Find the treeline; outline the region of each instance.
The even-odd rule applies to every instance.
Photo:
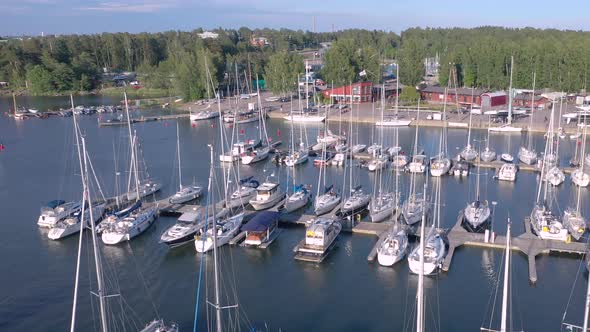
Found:
[[[380,64],[387,60],[394,60],[400,63],[400,79],[403,84],[416,85],[424,76],[424,57],[440,56],[440,81],[444,83],[448,80],[449,66],[456,66],[459,85],[498,89],[507,87],[510,69],[510,57],[515,56],[514,87],[532,86],[532,74],[536,71],[537,87],[574,91],[586,87],[590,45],[590,34],[585,32],[531,29],[510,29],[494,27],[484,27],[472,29],[408,29],[399,36],[388,31],[347,30],[330,33],[313,33],[306,31],[241,28],[237,30],[215,29],[218,39],[200,39],[201,29],[188,32],[172,31],[157,33],[108,33],[88,35],[49,36],[18,40],[13,39],[0,43],[0,81],[8,81],[13,89],[27,89],[36,95],[72,91],[85,91],[100,88],[103,69],[113,72],[137,71],[144,86],[167,91],[171,95],[179,94],[188,100],[211,96],[208,82],[226,88],[235,83],[236,73],[243,80],[247,77],[265,79],[269,88],[275,92],[292,91],[296,85],[296,77],[304,71],[302,57],[294,51],[306,49],[317,49],[322,42],[333,42],[333,46],[324,56],[325,67],[320,74],[327,83],[342,84],[360,80],[378,81],[381,74]],[[252,36],[268,38],[269,46],[259,47],[250,44]]]

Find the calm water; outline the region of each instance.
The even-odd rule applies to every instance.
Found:
[[[336,249],[322,265],[293,261],[292,249],[304,235],[303,227],[290,227],[265,251],[235,247],[222,250],[224,305],[240,302],[240,320],[282,331],[352,331],[413,330],[417,276],[410,275],[405,260],[391,269],[367,263],[366,258],[377,238],[371,236],[342,234]],[[0,120],[0,140],[7,148],[0,153],[0,207],[3,212],[0,248],[0,330],[28,331],[32,330],[59,331],[68,329],[70,322],[78,235],[58,242],[48,240],[46,232],[36,226],[40,206],[52,199],[80,199],[80,181],[73,141],[71,118],[32,119],[19,122],[3,116]],[[178,322],[184,331],[192,329],[200,257],[191,245],[173,251],[158,243],[159,235],[176,220],[170,217],[160,217],[151,229],[129,243],[113,247],[101,246],[109,292],[121,292],[123,301],[113,298],[109,300],[109,311],[114,320],[124,320],[131,331],[157,316]],[[428,331],[476,331],[489,318],[502,260],[501,251],[462,247],[456,252],[449,272],[426,278]],[[538,284],[529,286],[526,258],[516,253],[513,257],[513,319],[515,328],[530,331],[559,331],[562,317],[569,301],[568,321],[581,324],[587,275],[579,272],[580,258],[575,256],[539,256],[537,260]],[[126,184],[127,132],[125,127],[98,128],[95,117],[81,117],[80,122],[95,169],[105,192],[112,196],[115,186],[115,164],[120,172],[119,181]],[[507,216],[512,218],[514,235],[524,232],[522,221],[532,208],[537,175],[520,171],[516,184],[500,183],[492,179],[492,171],[482,171],[482,192],[485,199],[498,201],[494,227],[504,234]],[[178,182],[175,167],[176,122],[154,122],[135,125],[150,174],[165,184],[159,197],[166,197],[175,191]],[[206,184],[209,167],[208,144],[218,144],[218,123],[200,123],[194,127],[186,120],[180,120],[184,181]],[[97,301],[88,294],[95,284],[88,236],[84,239],[78,308],[78,330],[92,330],[98,327]],[[463,180],[447,177],[443,179],[443,228],[455,224],[458,212],[474,194],[475,176]],[[287,182],[286,168],[276,168],[270,161],[241,169],[242,176],[255,175],[259,180],[272,173]],[[515,156],[521,141],[520,135],[507,136],[493,135],[490,142],[500,153],[509,148]],[[421,129],[420,143],[430,154],[438,149],[439,129]],[[569,179],[556,190],[557,204],[562,211],[572,199],[574,190]],[[270,120],[268,134],[287,143],[290,127],[281,120]],[[297,181],[317,185],[317,170],[310,162],[297,170]],[[466,143],[466,130],[449,130],[449,149],[454,155]],[[29,99],[29,106],[43,108],[69,104],[66,98]],[[370,143],[372,135],[379,136],[369,125],[355,125],[353,131],[365,143]],[[414,137],[414,128],[402,128],[400,138],[403,148],[410,152]],[[375,178],[365,170],[355,169],[355,178],[369,191]],[[344,174],[342,169],[328,169],[329,182],[340,185]],[[561,146],[562,163],[570,159],[573,144],[567,139]],[[77,100],[76,104],[110,104],[116,99],[95,99]],[[246,137],[257,135],[256,125],[244,126]],[[314,140],[320,127],[308,126],[309,139]],[[200,327],[205,328],[205,303],[201,302]],[[393,145],[393,129],[385,129],[385,140]],[[407,194],[408,175],[402,175],[402,193]],[[0,111],[8,110],[8,99],[0,99]],[[537,150],[542,148],[543,137],[535,137]],[[495,315],[499,315],[501,288],[495,308]],[[211,260],[208,256],[204,270],[211,272]],[[485,132],[477,132],[473,138],[483,140]],[[588,202],[588,191],[583,189],[583,203]],[[201,299],[212,293],[205,287]],[[584,214],[589,215],[590,207],[585,203]]]

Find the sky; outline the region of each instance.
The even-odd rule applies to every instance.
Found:
[[[218,28],[237,28],[244,26],[251,28],[282,28],[312,30],[313,17],[316,16],[316,31],[327,31],[354,28],[374,29],[398,32],[410,27],[472,27],[488,25],[512,27],[527,27],[581,30],[590,30],[590,20],[583,16],[590,11],[590,0],[562,0],[558,2],[542,0],[498,0],[492,1],[470,0],[326,0],[182,0],[0,0],[0,36],[13,35],[70,34],[81,34],[107,32],[152,32],[172,30],[191,30],[201,27],[207,29]]]

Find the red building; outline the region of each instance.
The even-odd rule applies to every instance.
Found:
[[[517,95],[513,99],[513,106],[518,107],[526,107],[530,108],[532,101],[532,97],[531,93],[522,93]],[[544,109],[548,108],[551,103],[549,99],[539,94],[535,94],[534,99],[534,109]]]
[[[481,107],[484,109],[489,109],[494,107],[503,106],[507,104],[508,102],[508,95],[504,92],[498,91],[500,92],[488,92],[481,95]]]
[[[435,86],[428,86],[420,91],[422,100],[434,103],[443,103],[445,100],[445,88],[446,90],[446,103],[453,103],[457,102],[462,105],[481,105],[481,96],[485,91],[480,89],[466,88],[454,88],[446,89],[445,87]]]
[[[351,98],[354,103],[372,102],[373,82],[358,82],[351,85],[343,86],[324,90],[322,93],[325,98],[330,98],[332,103],[351,103]]]

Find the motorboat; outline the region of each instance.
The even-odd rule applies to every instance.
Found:
[[[304,186],[305,185],[300,185],[295,188],[293,194],[287,196],[283,205],[278,211],[285,213],[290,213],[299,209],[307,205],[311,199],[311,192],[308,187]]]
[[[72,215],[81,209],[81,202],[66,202],[62,200],[55,200],[48,202],[45,206],[41,208],[41,212],[37,223],[39,227],[47,228],[51,228],[55,226],[57,222],[66,218]]]
[[[354,155],[355,154],[359,153],[363,151],[368,147],[364,144],[355,144],[357,145],[353,145],[352,149],[351,147],[351,151]]]
[[[279,232],[278,226],[279,216],[278,212],[263,211],[258,213],[247,223],[241,227],[241,231],[246,233],[244,243],[247,246],[253,246],[257,247],[271,243]]]
[[[53,226],[48,233],[48,238],[52,240],[58,240],[79,232],[82,225],[86,226],[90,226],[90,215],[88,207],[86,207],[82,221],[82,211],[81,209],[77,211],[72,215],[64,219],[60,220]],[[93,214],[93,218],[97,224],[100,221],[104,215],[106,204],[103,203],[93,204],[92,210]]]
[[[368,170],[372,172],[375,171],[380,170],[386,167],[388,163],[388,159],[389,160],[387,155],[380,155],[375,158],[369,161],[368,166]]]
[[[443,239],[432,226],[426,239],[420,239],[420,241],[426,240],[424,248],[423,259],[424,266],[423,271],[420,262],[420,258],[421,254],[419,245],[414,248],[408,258],[409,267],[411,272],[418,275],[422,270],[425,275],[431,275],[440,267],[444,259],[446,252],[445,244]]]
[[[215,225],[215,230],[212,226],[206,229],[202,228],[201,233],[195,236],[195,250],[200,253],[207,252],[213,249],[215,239],[216,247],[220,247],[228,243],[238,233],[244,217],[244,213],[243,212],[223,220],[219,220]]]
[[[191,113],[190,116],[190,120],[193,121],[198,121],[212,119],[219,117],[220,115],[219,111],[204,110],[196,113]]]
[[[176,223],[163,232],[160,238],[160,243],[164,243],[171,247],[177,247],[190,242],[194,241],[194,237],[197,232],[205,227],[205,223],[212,217],[206,218],[206,211],[201,210],[193,212],[194,211],[183,213],[178,219]]]
[[[462,160],[456,160],[453,165],[451,169],[451,173],[455,176],[465,177],[469,175],[470,163],[466,161]]]
[[[249,177],[241,180],[240,179],[239,188],[234,191],[224,204],[226,208],[232,209],[248,205],[250,200],[256,197],[257,192],[256,189],[259,185],[259,182],[253,179],[253,177]]]
[[[112,245],[127,241],[128,241],[146,231],[154,222],[158,215],[158,210],[157,206],[153,206],[149,207],[143,207],[134,211],[126,217],[118,219],[117,221],[109,225],[102,231],[101,238],[104,244]]]
[[[369,204],[368,208],[370,213],[370,217],[372,222],[380,222],[384,220],[392,215],[395,209],[396,203],[396,194],[388,192],[386,193],[381,193],[374,197]]]
[[[378,155],[380,152],[381,154],[382,146],[378,144],[377,144],[371,144],[367,149],[367,153],[371,154],[372,155]]]
[[[514,159],[512,155],[508,153],[504,153],[502,154],[501,155],[501,160],[506,162],[508,163],[512,163]]]
[[[261,161],[267,158],[269,154],[270,150],[270,146],[265,146],[258,148],[244,154],[241,157],[242,164],[248,165],[254,163]]]
[[[342,217],[347,217],[355,214],[367,208],[371,198],[370,194],[365,194],[362,190],[361,186],[357,186],[357,187],[351,190],[351,196],[344,200],[338,215]]]
[[[280,183],[268,180],[256,188],[256,196],[249,201],[250,205],[256,210],[263,210],[268,209],[274,206],[278,203],[285,198],[285,193],[280,189],[279,184]]]
[[[576,241],[580,240],[585,232],[587,227],[585,218],[581,214],[580,212],[573,208],[569,208],[564,211],[564,215],[562,219],[562,223],[566,228],[569,233]]]
[[[411,162],[409,164],[409,171],[412,173],[425,173],[426,170],[428,166],[428,159],[426,155],[423,154],[413,155]]]
[[[323,261],[336,241],[336,240],[342,229],[341,223],[335,219],[324,217],[319,217],[312,220],[306,230],[305,239],[299,243],[295,250],[295,259],[307,261],[319,262]]]
[[[181,187],[179,191],[169,198],[169,203],[174,204],[180,204],[185,203],[198,198],[201,196],[203,189],[201,186],[195,185]]]
[[[499,170],[498,169],[497,178],[502,181],[509,181],[513,182],[516,180],[516,176],[518,169],[516,165],[511,163],[503,163]]]
[[[530,165],[534,165],[537,161],[537,155],[536,151],[529,149],[525,147],[521,147],[519,150],[518,156],[519,160],[525,164]]]
[[[341,199],[340,195],[333,189],[333,185],[325,189],[324,194],[317,196],[314,203],[314,212],[317,216],[325,214],[331,211],[340,203]]]
[[[131,201],[143,198],[150,195],[154,194],[162,188],[162,184],[151,179],[147,179],[139,183],[139,186],[137,190],[129,191],[126,195],[127,200]],[[139,192],[139,197],[137,196]]]
[[[407,251],[408,245],[408,235],[406,229],[402,229],[395,231],[395,230],[388,233],[384,241],[382,242],[377,250],[377,259],[379,264],[383,266],[392,266],[396,263],[403,259]]]
[[[555,166],[553,167],[552,167],[547,171],[545,175],[544,180],[548,182],[552,185],[554,186],[558,186],[559,185],[565,181],[565,175],[562,170]]]
[[[535,204],[530,216],[531,226],[531,230],[540,238],[567,242],[568,231],[558,219],[545,204]]]
[[[346,155],[343,153],[336,153],[330,161],[330,165],[333,166],[344,166],[344,165],[346,161]]]

